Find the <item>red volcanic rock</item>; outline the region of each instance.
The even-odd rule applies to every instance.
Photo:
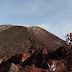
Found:
[[[51,60],[48,62],[49,69],[50,71],[61,72],[65,72],[63,71],[68,72],[66,71],[66,67],[64,61],[65,60]]]
[[[44,48],[42,53],[44,54],[48,54],[49,53],[47,49],[48,48]]]
[[[22,69],[22,66],[18,64],[15,65],[19,68],[17,69]]]
[[[31,54],[26,52],[24,52],[23,54],[22,52],[21,61],[22,62],[24,62],[27,58],[31,56]]]
[[[34,64],[31,66],[27,66],[18,72],[48,72],[48,70],[45,70],[40,68],[36,68]]]

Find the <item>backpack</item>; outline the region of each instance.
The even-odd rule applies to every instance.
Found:
[[[70,41],[72,39],[72,35],[70,35]]]

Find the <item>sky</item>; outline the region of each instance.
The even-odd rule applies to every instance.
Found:
[[[72,27],[71,29],[72,25],[72,0],[0,0],[0,25],[7,24],[19,25],[24,26],[30,27],[31,26],[39,26],[43,28],[57,36],[62,39],[65,40],[64,36],[68,33],[72,32]]]

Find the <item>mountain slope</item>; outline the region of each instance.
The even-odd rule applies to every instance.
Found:
[[[0,25],[0,32],[9,28],[13,26],[14,25]]]
[[[35,26],[32,27],[29,27],[28,29],[31,34],[32,37],[36,37],[34,39],[36,43],[37,39],[39,43],[40,41],[40,43],[45,44],[45,46],[49,47],[48,46],[51,48],[52,51],[58,50],[56,49],[65,45],[65,42],[59,38],[47,31],[39,27]]]
[[[30,27],[26,28],[28,27],[17,26],[13,26],[9,28],[0,32],[0,57],[4,58],[6,60],[12,56],[18,53],[18,52],[22,53],[23,52],[29,52],[31,48],[41,49],[46,48],[47,48],[49,52],[55,51],[56,50],[61,47],[65,45],[65,42],[59,38],[55,36],[47,31],[39,27],[33,26],[34,27]]]

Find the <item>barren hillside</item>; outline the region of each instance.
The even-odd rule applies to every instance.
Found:
[[[58,48],[64,45],[66,43],[64,41],[57,37],[45,30],[39,27],[33,26],[35,27],[28,27],[30,28],[19,26],[13,26],[9,28],[0,32],[0,56],[6,58],[10,57],[18,52],[30,51],[29,50],[29,48],[34,47],[38,48],[36,49],[40,48],[41,49],[46,47],[50,50],[48,51],[54,51]]]
[[[9,28],[3,29],[4,27],[1,28],[0,37],[0,62],[2,61],[1,59],[3,59],[3,61],[0,66],[0,71],[7,72],[9,72],[13,70],[17,72],[54,72],[52,71],[59,72],[68,72],[72,71],[72,47],[71,45],[67,46],[64,41],[47,31],[40,27],[36,26],[29,27],[19,26],[10,26],[12,27],[7,26],[5,26]],[[54,66],[53,68],[50,66]]]

